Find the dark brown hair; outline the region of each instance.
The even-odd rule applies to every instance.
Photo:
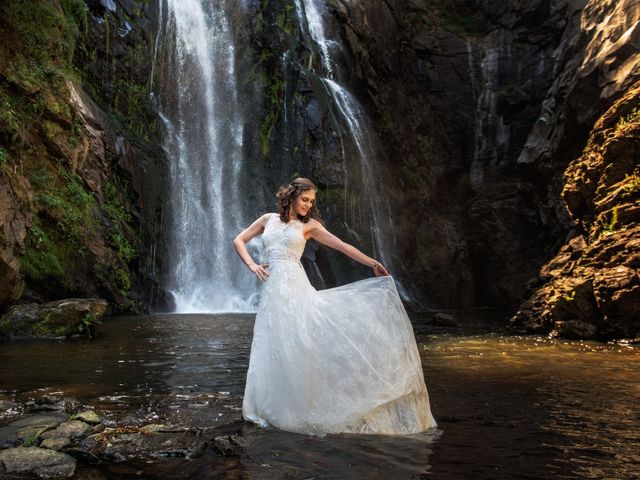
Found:
[[[310,179],[299,177],[293,180],[287,185],[280,186],[276,194],[276,208],[281,220],[285,223],[288,223],[290,219],[289,213],[297,197],[304,192],[311,190],[317,193],[317,187]],[[298,216],[301,221],[306,223],[312,218],[321,221],[321,217],[315,201],[312,206],[304,217]]]

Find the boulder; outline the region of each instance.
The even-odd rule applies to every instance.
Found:
[[[34,447],[17,447],[0,451],[0,465],[4,470],[4,474],[24,474],[36,475],[42,478],[66,478],[70,477],[75,473],[76,465],[76,460],[67,454],[47,449]]]
[[[108,306],[106,300],[100,299],[75,299],[71,298],[42,304],[33,303],[14,306],[0,320],[0,336],[17,337],[66,337],[80,333],[91,336],[95,335],[96,327]]]

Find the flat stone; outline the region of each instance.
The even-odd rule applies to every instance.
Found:
[[[99,444],[99,438],[98,434],[94,434],[96,435],[91,435],[82,440],[81,444],[80,445],[82,449],[87,450],[93,450],[98,448]]]
[[[143,433],[148,434],[157,433],[162,431],[162,432],[166,431],[163,429],[167,428],[167,426],[163,424],[149,424],[144,426],[139,430]]]
[[[15,435],[20,442],[25,445],[29,446],[35,442],[43,433],[53,428],[55,428],[55,424],[51,423],[53,424],[31,426],[23,428],[17,431]]]
[[[110,443],[113,445],[128,443],[130,443],[138,446],[142,444],[143,440],[140,433],[121,433],[123,434],[114,435],[111,439]]]
[[[106,427],[103,423],[99,423],[93,427],[89,433],[91,434],[95,434],[103,432],[106,428]]]
[[[30,443],[36,440],[43,432],[55,428],[63,422],[67,416],[63,414],[29,414],[18,419],[0,428],[0,445],[5,446],[9,446],[19,444],[27,441]]]
[[[72,457],[66,454],[52,450],[34,447],[17,447],[0,451],[0,462],[4,467],[4,473],[29,474],[34,474],[40,477],[49,478],[66,478],[70,477],[74,474],[76,467],[76,460]]]
[[[90,410],[78,413],[71,417],[71,419],[76,420],[80,420],[86,423],[94,425],[100,423],[101,419],[94,411]]]
[[[56,438],[71,438],[83,436],[87,431],[91,429],[91,426],[79,420],[70,420],[72,421],[65,422],[61,424],[55,429],[45,432],[42,436],[43,439]]]
[[[34,414],[32,415],[27,415],[10,423],[10,426],[15,427],[22,427],[38,425],[42,425],[51,423],[55,423],[56,427],[58,425],[67,419],[67,415],[63,414]]]
[[[60,450],[67,446],[71,444],[70,438],[66,437],[56,437],[52,438],[47,438],[42,441],[39,446],[43,448],[46,448],[54,450]]]

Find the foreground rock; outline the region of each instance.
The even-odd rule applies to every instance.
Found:
[[[75,473],[76,461],[73,457],[64,453],[35,447],[18,447],[0,451],[0,473],[9,474],[30,474],[45,478],[66,478],[70,477]]]
[[[640,84],[637,84],[597,122],[582,156],[570,164],[565,173],[563,195],[567,207],[576,223],[578,233],[561,248],[557,255],[542,268],[538,277],[531,283],[532,293],[513,319],[514,324],[528,332],[547,333],[568,338],[595,338],[604,339],[639,336],[640,330],[640,170],[637,164],[637,139],[640,135]]]
[[[242,452],[242,439],[238,439],[236,434],[241,424],[237,400],[230,401],[225,394],[208,394],[186,395],[181,394],[167,400],[170,408],[159,407],[162,415],[146,415],[144,411],[129,410],[103,417],[72,398],[53,395],[47,395],[19,402],[10,401],[16,414],[10,417],[0,418],[0,479],[7,475],[64,478],[74,474],[76,462],[87,465],[100,464],[118,464],[145,465],[158,462],[163,459],[168,462],[178,459],[192,459],[202,456],[209,446],[222,456],[239,456]],[[199,426],[197,419],[186,414],[190,408],[204,426]],[[229,448],[223,448],[220,438],[227,438]],[[40,411],[42,405],[47,405],[56,411]],[[208,416],[202,414],[202,406],[207,406]],[[214,413],[225,409],[228,414]]]
[[[82,334],[90,336],[95,336],[96,328],[105,312],[107,305],[106,299],[66,299],[42,304],[33,303],[14,306],[0,320],[0,336],[11,337],[58,337],[63,336],[67,337],[76,334]]]

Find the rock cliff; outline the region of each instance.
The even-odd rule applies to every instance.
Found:
[[[570,163],[564,175],[562,195],[576,226],[576,235],[561,248],[557,255],[543,266],[538,276],[530,285],[532,294],[513,318],[514,323],[528,332],[545,333],[573,338],[601,338],[634,337],[640,334],[640,188],[640,165],[638,158],[640,135],[640,84],[633,87],[596,122],[582,155]]]
[[[404,250],[403,260],[424,301],[431,306],[515,305],[522,299],[527,281],[536,277],[538,268],[561,246],[573,228],[561,197],[562,175],[570,160],[579,154],[596,119],[640,77],[638,46],[638,5],[631,1],[555,1],[493,2],[435,1],[387,2],[377,6],[333,1],[335,12],[354,57],[353,80],[371,112],[385,147],[385,159],[398,175],[388,179],[398,213],[398,228]]]
[[[152,294],[156,267],[153,251],[158,241],[163,154],[157,147],[157,121],[150,107],[148,97],[155,13],[151,6],[138,2],[102,2],[62,1],[4,2],[0,6],[0,27],[3,37],[0,48],[0,229],[2,287],[0,291],[0,305],[4,308],[16,301],[41,301],[72,296],[102,296],[118,311],[142,311]]]
[[[381,231],[393,246],[392,269],[417,307],[454,308],[487,305],[521,308],[516,321],[533,331],[570,331],[571,322],[586,322],[587,336],[631,335],[635,330],[637,271],[634,240],[637,224],[635,133],[635,84],[640,78],[639,32],[640,6],[635,0],[389,0],[373,3],[327,0],[326,35],[331,38],[333,78],[327,74],[326,58],[299,15],[302,2],[275,0],[268,2],[249,1],[233,9],[243,103],[249,113],[244,141],[247,167],[259,181],[251,199],[266,198],[289,173],[310,176],[320,183],[319,199],[330,229],[369,252],[375,243],[372,214],[390,219]],[[57,0],[35,2],[28,8],[19,2],[1,4],[0,21],[5,40],[0,47],[0,261],[2,306],[21,300],[55,299],[64,296],[103,296],[125,310],[163,303],[157,283],[164,251],[162,196],[166,167],[151,96],[158,2]],[[356,101],[362,134],[349,136],[350,123],[329,96],[340,94]],[[366,181],[361,161],[366,157],[375,168],[376,188]],[[336,257],[332,267],[340,282],[354,273]]]

